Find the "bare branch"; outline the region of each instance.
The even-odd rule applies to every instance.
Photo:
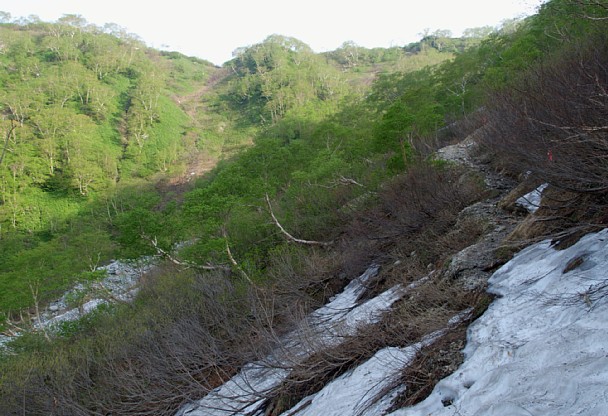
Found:
[[[345,185],[355,185],[360,187],[364,187],[365,186],[359,183],[355,180],[351,178],[347,178],[341,175],[339,181],[341,183]]]
[[[128,303],[126,300],[118,298],[118,297],[114,295],[110,289],[102,282],[101,281],[97,283],[97,284],[103,292],[102,296],[105,296],[111,300],[117,303]]]
[[[227,234],[225,229],[222,229],[223,234],[225,241],[226,251],[230,261],[233,265],[241,274],[251,285],[256,286],[247,274],[239,265],[236,261],[232,254],[228,243],[228,239]]]
[[[169,253],[160,247],[158,245],[157,238],[155,237],[151,238],[144,234],[140,235],[145,240],[149,241],[156,251],[158,255],[162,257],[167,259],[178,266],[182,266],[188,268],[192,268],[204,270],[220,270],[229,271],[230,269],[229,267],[222,265],[213,265],[209,264],[205,265],[200,265],[190,262],[180,260],[174,257]]]
[[[17,323],[13,322],[9,319],[7,318],[4,323],[9,327],[2,333],[10,337],[16,336],[16,335],[25,331],[26,330],[22,327],[18,326]]]
[[[274,223],[279,229],[284,236],[291,242],[305,245],[322,246],[329,246],[334,244],[334,241],[330,241],[326,242],[320,241],[299,239],[293,236],[285,230],[276,217],[273,211],[269,197],[266,192],[265,197],[269,211]]]
[[[583,18],[594,21],[599,21],[608,20],[608,16],[594,16],[586,12],[584,8],[594,8],[603,9],[604,12],[608,10],[608,5],[604,1],[596,0],[575,0],[574,3],[579,5],[583,10],[581,13],[577,13],[578,16]],[[588,11],[593,11],[592,9]]]

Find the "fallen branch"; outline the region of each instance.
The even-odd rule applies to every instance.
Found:
[[[354,185],[365,188],[365,186],[355,180],[351,178],[347,178],[342,175],[341,174],[339,178],[332,181],[327,185],[317,184],[313,184],[309,179],[307,182],[310,187],[314,186],[321,187],[327,189],[333,189],[340,185],[345,186]]]
[[[341,175],[339,181],[341,184],[348,185],[355,185],[361,187],[366,187],[355,180],[351,178],[347,178]]]
[[[121,299],[114,295],[110,289],[102,282],[100,281],[101,282],[97,282],[97,284],[102,291],[102,296],[104,296],[117,303],[129,303],[125,299]]]
[[[13,337],[20,333],[25,331],[25,329],[12,322],[8,319],[6,319],[5,324],[10,328],[6,328],[2,334],[7,335],[5,336]]]
[[[180,260],[174,257],[169,253],[160,247],[158,245],[157,238],[155,237],[151,238],[144,234],[140,235],[145,240],[149,241],[156,251],[158,255],[162,257],[167,259],[176,265],[188,268],[192,268],[204,270],[218,270],[229,271],[230,269],[229,267],[222,265],[213,265],[209,264],[205,265],[201,265],[194,263]]]
[[[274,223],[278,227],[281,232],[288,240],[288,241],[300,244],[306,245],[325,246],[329,246],[334,244],[334,241],[322,242],[324,241],[306,240],[297,238],[288,233],[280,223],[274,214],[268,194],[265,194],[265,198],[268,206],[269,211]]]

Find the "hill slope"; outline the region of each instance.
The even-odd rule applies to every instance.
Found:
[[[330,55],[315,55],[298,40],[277,36],[245,49],[223,69],[212,68],[207,83],[195,75],[203,63],[176,55],[145,52],[139,65],[152,75],[166,66],[172,70],[162,79],[138,75],[138,66],[114,76],[124,92],[117,117],[95,122],[82,107],[87,94],[71,96],[62,109],[60,88],[36,89],[59,116],[42,125],[36,113],[28,119],[29,144],[58,144],[35,149],[41,176],[29,178],[32,192],[60,204],[72,203],[75,213],[45,229],[2,234],[8,256],[1,259],[7,282],[35,301],[30,316],[36,315],[57,286],[71,285],[61,280],[74,266],[95,268],[115,252],[129,259],[156,253],[158,262],[139,277],[139,292],[133,302],[110,302],[78,320],[64,323],[50,331],[26,332],[9,346],[15,355],[0,356],[1,411],[5,413],[124,414],[173,414],[186,403],[195,403],[258,362],[283,376],[272,389],[254,393],[257,413],[281,414],[351,373],[388,347],[409,354],[414,345],[428,345],[394,381],[393,410],[418,403],[429,395],[435,383],[459,366],[467,325],[481,315],[492,299],[484,290],[485,280],[522,247],[551,236],[560,250],[572,245],[583,235],[606,227],[605,113],[608,86],[605,7],[568,0],[553,0],[517,27],[491,35],[470,49],[450,51],[450,60],[414,71],[394,71],[370,61],[337,64]],[[88,184],[86,196],[73,175],[74,136],[51,121],[67,119],[129,137],[125,151],[115,192]],[[356,307],[337,321],[338,343],[324,342],[307,349],[308,336],[287,366],[267,361],[301,322],[327,303]],[[55,54],[53,47],[28,57],[49,70],[82,65],[84,41]],[[183,170],[168,178],[172,157],[183,149],[194,149],[190,167],[221,159],[208,175],[188,181]],[[547,181],[538,210],[529,216],[514,201]],[[366,321],[360,312],[388,297],[390,309]],[[86,291],[69,300],[74,308],[84,309],[90,295]],[[95,286],[103,273],[98,270],[77,277]],[[358,278],[373,264],[381,266],[373,279]],[[463,159],[464,165],[434,157],[436,148],[448,159]],[[83,40],[87,32],[68,28],[66,33]],[[28,72],[26,85],[36,86],[36,73]],[[577,270],[586,259],[575,259],[568,269]],[[28,322],[12,319],[15,331]],[[173,93],[155,95],[160,85]],[[520,185],[503,197],[515,180]],[[467,141],[445,148],[467,136]]]

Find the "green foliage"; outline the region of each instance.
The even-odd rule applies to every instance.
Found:
[[[482,60],[481,64],[485,67],[484,81],[487,87],[498,88],[507,87],[517,82],[523,71],[538,63],[547,57],[558,53],[565,46],[577,43],[595,33],[601,33],[606,30],[602,20],[606,18],[606,9],[595,2],[580,2],[569,0],[553,0],[542,5],[538,14],[516,24],[514,29],[507,27],[501,32],[492,36],[480,44],[478,54]]]
[[[414,72],[381,76],[373,88],[369,103],[376,106],[379,117],[374,130],[375,136],[374,143],[376,152],[394,152],[388,166],[394,170],[402,170],[411,155],[410,146],[414,138],[427,136],[443,126],[446,121],[446,103],[441,96],[443,86],[436,71],[425,70]]]
[[[186,93],[193,92],[194,86],[198,83],[206,80],[211,72],[212,63],[193,57],[189,57],[177,52],[161,52],[161,56],[169,58],[166,62],[168,73],[167,83],[172,91],[182,94]]]
[[[181,173],[183,156],[195,150],[196,143],[183,139],[192,122],[175,101],[175,94],[200,88],[213,66],[205,61],[150,51],[142,43],[111,26],[103,29],[90,25],[77,16],[71,16],[55,24],[28,21],[26,25],[0,25],[2,52],[0,56],[0,135],[6,147],[0,166],[0,248],[4,254],[0,262],[0,311],[16,310],[32,303],[30,284],[40,285],[40,299],[44,301],[75,281],[84,279],[82,270],[90,270],[116,255],[116,247],[133,237],[137,227],[124,219],[129,218],[143,222],[145,218],[127,214],[131,209],[150,210],[159,202],[155,189],[141,184],[159,175]],[[150,251],[149,245],[140,242],[130,247],[125,256],[136,256]],[[178,234],[179,226],[163,230],[163,235]],[[166,246],[170,237],[158,237]]]
[[[181,237],[197,240],[183,254],[198,261],[226,261],[224,229],[237,256],[263,268],[264,258],[278,237],[269,225],[263,194],[268,193],[285,226],[304,238],[329,239],[335,235],[342,207],[349,199],[376,188],[383,179],[406,168],[413,153],[410,142],[430,136],[435,130],[475,111],[483,102],[487,86],[504,86],[513,81],[521,69],[580,36],[603,27],[598,20],[571,18],[578,15],[602,17],[603,9],[591,6],[581,12],[574,3],[561,0],[546,3],[538,16],[492,34],[489,28],[473,29],[457,40],[444,31],[429,32],[418,42],[402,47],[366,49],[348,41],[335,51],[318,55],[297,39],[274,35],[258,44],[243,49],[221,70],[204,61],[172,52],[154,52],[116,26],[97,28],[77,16],[68,16],[55,24],[27,20],[27,26],[0,25],[4,48],[0,60],[2,131],[6,132],[14,123],[0,171],[0,244],[5,251],[0,278],[7,294],[5,300],[11,308],[26,304],[30,282],[61,282],[41,291],[44,297],[73,280],[82,272],[117,252],[128,258],[153,251],[148,237],[167,250]],[[159,196],[152,183],[164,175],[182,175],[199,153],[211,163],[225,155],[233,155],[186,197],[183,211],[170,194]],[[177,97],[187,94],[199,103],[188,107]],[[26,268],[28,279],[17,277]],[[77,247],[83,248],[85,255],[78,257]],[[255,147],[243,151],[252,141]]]
[[[542,13],[539,18],[528,19],[513,30],[514,24],[494,33],[488,27],[469,31],[463,39],[451,39],[448,33],[437,32],[406,48],[408,53],[426,57],[437,65],[413,71],[413,65],[401,72],[387,71],[377,77],[365,99],[355,90],[351,96],[343,95],[339,101],[319,99],[319,93],[300,106],[290,102],[279,113],[271,114],[268,104],[278,97],[287,97],[298,89],[292,74],[298,63],[305,64],[310,53],[307,47],[288,38],[272,37],[262,43],[242,50],[230,64],[233,71],[225,97],[237,109],[248,115],[250,121],[267,120],[266,127],[256,140],[255,146],[231,162],[219,167],[216,175],[188,197],[186,205],[187,221],[203,225],[200,233],[210,238],[198,252],[213,252],[221,258],[222,228],[233,226],[229,233],[231,242],[242,258],[254,258],[257,265],[263,268],[266,246],[268,229],[257,224],[264,209],[261,193],[263,189],[271,195],[276,212],[285,227],[303,238],[330,240],[341,219],[339,212],[344,203],[363,192],[360,186],[346,187],[346,183],[375,187],[382,178],[404,170],[413,156],[412,141],[433,140],[436,131],[482,107],[488,85],[507,82],[523,67],[549,53],[559,45],[545,42],[548,31],[559,19]],[[348,71],[383,62],[403,63],[401,58],[376,55],[348,41],[337,51],[325,55]],[[256,244],[256,249],[246,247],[241,241]],[[444,54],[442,58],[434,62],[432,57]],[[300,77],[309,73],[305,68]]]
[[[385,48],[376,48],[370,49],[356,45],[353,41],[346,41],[339,48],[333,51],[325,53],[328,58],[334,61],[344,69],[352,69],[358,67],[364,67],[376,64],[384,63],[388,62],[395,63],[404,56],[404,52],[402,48],[397,47]]]
[[[295,39],[272,34],[263,42],[239,51],[236,58],[226,64],[232,67],[234,75],[230,80],[230,88],[225,97],[234,108],[244,112],[249,120],[256,123],[272,124],[283,118],[290,109],[301,107],[312,101],[323,101],[338,98],[345,87],[339,73],[317,55],[306,45]]]

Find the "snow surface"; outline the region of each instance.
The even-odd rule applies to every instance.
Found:
[[[532,213],[536,212],[540,206],[543,192],[546,189],[548,185],[547,183],[543,183],[535,189],[521,197],[516,200],[516,204],[522,207]]]
[[[392,416],[535,416],[608,415],[608,286],[608,229],[585,237],[575,245],[563,251],[556,251],[547,240],[522,251],[496,272],[489,280],[489,290],[498,296],[485,313],[469,329],[465,361],[455,373],[440,382],[426,400],[415,406],[393,412]],[[380,350],[371,359],[328,384],[319,392],[306,398],[284,414],[292,416],[384,415],[395,397],[408,387],[403,385],[390,392],[391,381],[414,357],[417,351],[441,335],[440,331],[424,338],[420,343],[404,348],[391,347]],[[375,403],[370,400],[379,393],[385,396]]]
[[[35,318],[31,321],[34,329],[56,330],[62,322],[74,321],[95,310],[101,305],[119,301],[127,302],[133,300],[138,291],[139,278],[154,267],[157,258],[150,256],[146,256],[134,261],[126,261],[114,260],[106,266],[99,267],[95,270],[105,271],[106,277],[98,281],[85,284],[79,283],[69,290],[60,298],[50,303],[48,307],[41,313],[39,319]],[[10,336],[0,334],[0,353],[10,349],[9,343],[22,334],[18,332]],[[70,299],[86,297],[90,299],[76,307],[70,306]]]
[[[544,415],[561,416],[584,415],[595,416],[608,415],[608,295],[606,270],[608,270],[608,229],[583,237],[577,244],[563,251],[553,249],[549,240],[526,248],[497,271],[489,280],[490,291],[499,296],[484,314],[469,328],[468,343],[465,349],[466,360],[455,373],[438,383],[432,394],[423,402],[411,408],[393,412],[395,416],[490,415],[519,416]],[[441,400],[453,402],[445,408]]]
[[[415,356],[418,350],[423,347],[423,343],[417,343],[406,348],[388,347],[380,350],[366,362],[328,384],[319,392],[303,399],[298,404],[288,411],[281,415],[286,416],[329,416],[362,415],[368,416],[378,415],[390,407],[390,400],[383,400],[377,404],[373,402],[375,396],[382,393],[384,388],[388,387],[398,374],[400,369],[408,365]],[[388,395],[391,400],[401,389]]]
[[[327,304],[309,315],[296,330],[286,336],[274,353],[262,361],[248,364],[236,375],[228,381],[199,400],[183,407],[177,412],[178,416],[248,415],[263,414],[263,406],[266,400],[265,396],[268,392],[277,387],[287,378],[293,366],[311,356],[314,352],[340,344],[347,337],[355,334],[356,330],[366,324],[377,322],[386,311],[412,287],[417,283],[405,287],[398,285],[365,302],[359,302],[359,297],[364,293],[366,286],[378,273],[379,266],[373,265],[363,274],[349,283],[341,293],[336,296]]]
[[[7,344],[9,344],[13,339],[13,337],[8,336],[1,334],[0,335],[0,353],[3,353],[6,349],[7,351]]]
[[[102,304],[110,303],[117,300],[122,301],[131,301],[137,293],[137,285],[142,274],[150,270],[156,261],[153,257],[143,257],[137,261],[125,262],[116,260],[105,266],[100,266],[96,270],[106,271],[106,277],[97,282],[93,282],[88,285],[80,283],[76,285],[59,299],[50,303],[49,307],[41,314],[40,321],[35,321],[34,326],[38,328],[47,328],[51,329],[61,322],[76,320],[93,311]],[[70,307],[70,298],[82,296],[83,294],[91,298],[78,307]]]
[[[421,349],[431,344],[446,332],[440,329],[424,337],[422,341],[406,347],[387,347],[380,350],[366,362],[339,377],[325,386],[321,391],[303,399],[293,408],[282,414],[282,416],[340,416],[349,415],[372,416],[383,414],[391,407],[392,400],[406,389],[403,385],[393,388],[393,381],[397,381],[403,368],[407,367]],[[455,325],[470,316],[471,310],[466,310],[452,319],[447,325]]]

